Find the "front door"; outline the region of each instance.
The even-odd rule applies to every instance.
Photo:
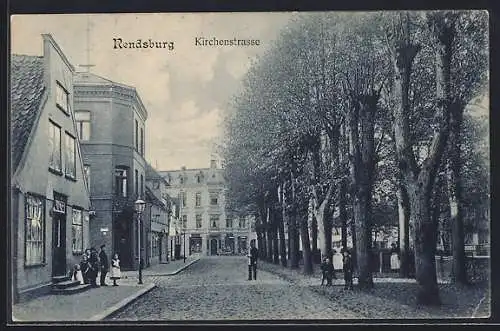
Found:
[[[211,239],[210,244],[210,249],[211,255],[217,255],[217,239]]]
[[[66,274],[66,215],[61,213],[56,212],[53,217],[52,246],[53,255],[52,264],[52,272],[53,276],[60,276]]]

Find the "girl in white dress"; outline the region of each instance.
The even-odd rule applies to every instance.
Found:
[[[117,282],[116,281],[121,278],[120,261],[117,253],[115,253],[112,260],[111,261],[111,268],[110,279],[114,280],[113,281],[113,286],[118,286]]]

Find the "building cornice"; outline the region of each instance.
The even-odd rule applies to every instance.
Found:
[[[106,84],[98,83],[89,83],[74,81],[74,95],[75,101],[86,101],[83,99],[92,98],[103,98],[116,99],[124,101],[131,105],[134,105],[138,113],[145,122],[147,120],[148,114],[146,109],[137,91],[134,87],[130,87],[113,83]]]

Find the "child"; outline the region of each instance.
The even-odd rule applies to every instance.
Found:
[[[82,256],[82,259],[80,263],[80,269],[82,276],[84,284],[88,284],[90,283],[89,276],[89,266],[88,257],[86,253]]]
[[[79,264],[76,264],[73,269],[73,275],[72,279],[75,281],[77,281],[81,284],[85,284],[84,283],[82,272]]]
[[[111,261],[111,270],[110,277],[113,281],[113,286],[118,286],[117,282],[116,281],[121,278],[120,263],[120,261],[117,253],[115,253]]]

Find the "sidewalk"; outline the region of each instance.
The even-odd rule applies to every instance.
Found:
[[[26,302],[16,304],[12,306],[13,322],[70,321],[81,321],[85,322],[102,320],[116,311],[121,309],[141,296],[155,288],[154,280],[149,276],[171,276],[177,274],[199,260],[199,256],[192,256],[187,258],[185,264],[182,259],[164,264],[159,264],[143,270],[143,285],[138,284],[138,271],[123,271],[117,287],[111,286],[92,288],[86,291],[70,295],[57,295],[51,294],[39,297]],[[107,283],[112,284],[108,276]]]
[[[200,254],[194,254],[188,257],[187,257],[185,262],[181,259],[164,263],[157,264],[153,266],[143,269],[142,276],[171,276],[176,275],[198,261],[200,258]],[[122,278],[138,278],[138,271],[127,271],[122,273]]]

